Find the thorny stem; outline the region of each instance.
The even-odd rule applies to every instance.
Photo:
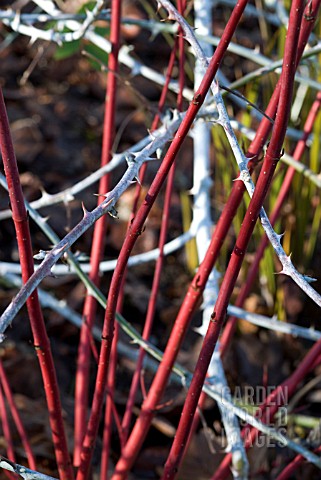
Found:
[[[185,333],[185,329],[176,320],[173,332],[167,344],[163,360],[157,372],[148,394],[142,406],[141,414],[136,422],[132,432],[117,464],[112,479],[117,480],[126,478],[128,471],[133,464],[150,426],[154,413],[156,407],[159,402],[170,374],[171,369],[176,357],[180,345]],[[175,155],[181,144],[182,137],[185,136],[200,105],[202,103],[216,73],[222,58],[238,24],[240,18],[248,1],[245,0],[238,2],[229,20],[222,36],[221,42],[217,48],[212,59],[201,84],[194,96],[194,100],[188,110],[186,118],[189,120],[183,123],[177,133],[166,155],[160,170],[155,178],[156,182],[162,173],[162,168],[164,164],[170,157]],[[133,231],[132,236],[127,237],[121,253],[122,257],[122,262],[127,263],[127,257],[123,258],[128,248],[134,244]],[[154,181],[148,196],[143,207],[145,211],[148,207],[148,201],[152,200],[151,194],[155,195],[154,191],[155,181]],[[135,220],[137,226],[143,225],[144,218],[142,209],[138,214]],[[121,274],[120,262],[121,255],[118,264],[119,270],[114,274],[113,278],[116,286],[117,277]],[[140,213],[142,215],[141,222],[138,223]],[[113,312],[110,313],[111,319],[114,315]]]
[[[292,3],[288,33],[286,41],[283,67],[281,77],[280,97],[275,124],[270,143],[267,150],[259,179],[239,233],[231,258],[226,271],[209,325],[195,369],[193,378],[184,405],[179,425],[164,470],[163,479],[170,480],[174,479],[178,470],[201,392],[205,380],[206,374],[220,331],[226,312],[229,300],[234,288],[235,283],[242,264],[246,249],[261,209],[280,156],[290,112],[296,63],[296,51],[304,5],[302,0],[297,0]]]
[[[220,93],[218,83],[214,81],[211,89],[216,103],[219,116],[217,122],[222,125],[240,170],[239,178],[243,181],[251,198],[255,188],[247,166],[248,162],[238,142],[234,132]],[[280,243],[280,236],[275,233],[270,223],[263,206],[259,214],[261,223],[283,267],[281,273],[291,276],[301,289],[315,301],[321,307],[321,295],[313,289],[307,279],[296,270],[292,263],[290,256],[287,256]],[[186,38],[190,43],[194,49],[195,55],[201,59],[204,67],[208,68],[208,61],[195,37],[191,28],[179,14],[168,0],[158,0],[169,12],[170,18],[178,21],[184,30]],[[310,13],[310,5],[307,5],[308,11]]]
[[[51,269],[76,241],[85,232],[102,216],[113,209],[117,200],[137,176],[140,168],[143,163],[150,160],[150,156],[172,138],[173,134],[181,123],[181,118],[177,114],[168,126],[158,129],[158,135],[137,154],[134,154],[127,158],[128,168],[116,186],[106,195],[106,199],[92,211],[88,212],[83,205],[84,217],[45,257],[36,271],[32,275],[0,317],[0,341],[3,341],[4,337],[3,333],[29,297],[40,283],[42,279],[51,274]]]
[[[303,16],[302,25],[299,36],[298,49],[296,60],[296,66],[298,66],[305,47],[316,20],[321,1],[321,0],[317,0],[312,4],[311,2],[306,8],[306,15]],[[258,128],[256,135],[249,148],[247,156],[251,158],[255,161],[262,150],[271,129],[271,123],[266,120],[266,118],[263,118]],[[228,322],[222,333],[220,342],[221,355],[225,354],[234,331],[234,326],[235,322]],[[280,79],[279,79],[269,102],[266,112],[271,118],[275,117],[280,94]],[[238,199],[235,199],[239,204],[245,190],[245,186],[243,183],[238,190]],[[248,281],[249,282],[253,271],[255,267],[255,261],[254,261],[249,272]],[[234,194],[234,186],[229,201]],[[260,249],[264,247],[260,245],[259,251],[257,252],[257,256],[259,255]],[[237,301],[237,305],[239,305],[239,298]],[[243,294],[241,291],[239,295]]]
[[[242,286],[235,303],[236,307],[242,307],[244,302],[248,295],[255,280],[258,271],[259,265],[269,241],[265,234],[260,243],[253,261],[247,273],[247,280]],[[304,135],[298,143],[292,157],[297,161],[300,161],[306,147],[306,141],[313,128],[314,122],[320,108],[321,102],[321,94],[319,93],[311,108],[304,127]],[[271,225],[273,226],[277,220],[291,185],[296,170],[292,167],[290,167],[286,174],[283,182],[275,205],[270,218]],[[230,317],[225,327],[220,340],[220,349],[222,357],[225,354],[234,332],[237,320],[236,317]]]
[[[75,412],[74,445],[74,465],[79,467],[80,461],[80,453],[86,429],[88,405],[89,377],[90,363],[90,342],[91,330],[94,322],[97,305],[96,299],[87,291],[83,312],[84,323],[81,330],[78,354],[75,390]],[[101,167],[109,163],[111,156],[115,125],[114,126],[117,80],[116,75],[118,68],[119,36],[120,30],[121,0],[113,0],[112,4],[111,27],[110,39],[111,45],[111,52],[108,58],[108,67],[103,138],[101,160]],[[99,266],[103,256],[105,242],[106,224],[106,216],[103,216],[95,223],[90,260],[91,269],[90,274],[90,278],[95,285],[99,286],[100,281]],[[106,175],[100,179],[99,188],[99,195],[105,195],[109,190],[110,184],[109,175]],[[98,206],[102,203],[103,197],[98,195]]]
[[[59,390],[49,341],[45,327],[37,292],[35,291],[27,300],[27,307],[34,340],[34,346],[38,357],[44,385],[57,464],[61,480],[72,480],[73,476],[62,417],[62,412],[59,394]],[[31,241],[28,222],[28,216],[25,207],[10,131],[2,90],[0,90],[0,144],[5,173],[7,179],[9,194],[12,210],[12,215],[16,231],[19,252],[21,265],[23,282],[26,283],[33,272],[33,261]]]

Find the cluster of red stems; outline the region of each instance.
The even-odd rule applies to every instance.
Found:
[[[43,379],[59,476],[60,480],[87,480],[90,474],[92,457],[105,403],[101,475],[102,480],[108,479],[112,420],[115,420],[119,430],[121,453],[111,478],[117,480],[127,478],[149,430],[154,415],[161,400],[180,347],[219,253],[245,191],[243,181],[234,182],[227,202],[217,224],[205,257],[189,287],[174,324],[160,365],[140,409],[140,413],[132,428],[132,413],[138,388],[144,353],[141,348],[124,416],[120,420],[113,402],[116,375],[118,327],[115,321],[115,314],[122,309],[124,283],[128,259],[161,187],[167,181],[163,218],[159,243],[160,254],[156,264],[151,296],[142,337],[148,340],[151,331],[164,256],[163,252],[167,230],[176,156],[198,113],[239,23],[248,0],[239,0],[235,6],[200,85],[177,132],[173,139],[142,204],[137,206],[141,187],[137,184],[136,198],[131,220],[110,285],[104,321],[93,400],[88,418],[89,369],[92,346],[91,330],[94,323],[97,305],[95,298],[88,293],[85,300],[83,316],[86,320],[81,328],[76,379],[73,464],[71,461],[64,428],[59,392],[53,359],[41,309],[36,290],[26,301],[36,350]],[[186,398],[181,417],[164,470],[163,479],[174,479],[185,453],[191,431],[195,430],[198,406],[202,406],[205,396],[202,391],[209,363],[219,336],[228,305],[246,250],[281,154],[291,106],[295,72],[317,17],[320,0],[312,0],[306,6],[304,0],[294,0],[292,4],[285,47],[282,72],[265,113],[275,120],[274,125],[264,116],[247,153],[250,171],[254,169],[270,134],[270,138],[259,177],[227,268],[222,283]],[[20,257],[23,282],[27,281],[34,271],[32,247],[26,211],[2,91],[0,97],[0,145],[9,192]],[[110,36],[112,50],[108,62],[107,86],[101,166],[110,161],[114,135],[120,24],[121,0],[112,0]],[[321,341],[317,341],[306,355],[292,375],[274,390],[260,407],[257,414],[263,422],[275,415],[284,396],[279,393],[287,388],[288,395],[292,395],[298,384],[321,360]],[[95,223],[90,260],[90,279],[99,288],[99,267],[104,250],[106,227],[106,215]],[[152,129],[156,129],[164,106],[168,85],[177,54],[179,58],[179,84],[181,93],[184,85],[184,53],[185,43],[183,35],[178,35],[168,63],[167,79],[159,103],[159,113],[154,120]],[[30,469],[36,469],[36,463],[12,396],[3,368],[0,362],[0,379],[23,442]],[[254,281],[267,241],[264,237],[258,250],[247,279],[236,301],[237,306],[242,306]],[[318,94],[306,122],[303,137],[298,143],[293,156],[296,160],[300,159],[320,105],[321,95]],[[294,175],[294,169],[289,167],[271,218],[272,225],[277,218]],[[221,335],[221,356],[225,354],[234,332],[236,319],[229,318]],[[226,454],[221,464],[213,474],[212,479],[225,479],[230,473],[231,454]],[[287,479],[303,460],[299,455],[283,470],[278,479]],[[245,447],[249,447],[259,432],[253,427],[243,435]],[[103,195],[110,190],[110,180],[107,174],[100,181],[99,194]],[[177,0],[177,9],[183,16],[186,0]],[[8,457],[15,462],[14,448],[8,440]],[[182,108],[182,93],[177,100],[177,109]],[[146,168],[144,163],[139,180],[143,180]],[[0,408],[4,400],[0,388]],[[98,203],[104,200],[98,195]]]

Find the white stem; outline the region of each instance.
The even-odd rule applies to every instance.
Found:
[[[228,115],[216,80],[214,80],[211,89],[216,102],[219,115],[217,122],[222,125],[232,150],[240,171],[239,179],[243,182],[251,198],[254,192],[255,187],[251,177],[247,166],[249,159],[246,158],[238,142],[234,132]],[[293,265],[289,256],[287,256],[280,243],[281,235],[276,234],[263,207],[260,212],[260,217],[261,223],[281,263],[283,268],[280,273],[290,276],[305,293],[317,304],[321,307],[321,295],[313,289],[305,277],[298,272]],[[176,20],[184,31],[186,40],[191,44],[195,52],[196,57],[202,61],[204,68],[208,67],[209,63],[204,53],[191,28],[168,0],[157,0],[169,13],[169,19]]]
[[[199,263],[203,261],[211,240],[213,224],[211,219],[210,192],[212,186],[210,168],[210,142],[211,136],[209,124],[199,119],[195,124],[193,130],[194,154],[193,174],[194,182],[192,190],[194,195],[193,212],[193,221],[198,225],[196,233],[196,241]],[[249,465],[243,443],[237,417],[220,403],[218,403],[228,443],[228,450],[232,452],[233,477],[240,480],[248,477]],[[197,32],[201,35],[209,35],[212,28],[212,8],[209,0],[194,0],[194,6],[195,20],[194,24]],[[207,325],[213,308],[213,301],[217,296],[218,290],[217,275],[214,268],[210,274],[203,293],[203,307],[202,321],[203,325]],[[220,356],[213,354],[208,371],[210,377],[215,376],[217,380],[216,387],[227,400],[231,400],[228,386]],[[205,72],[202,61],[196,56],[194,90],[198,88],[204,76]],[[202,47],[206,57],[211,57],[213,53],[212,47],[206,43],[201,43]]]

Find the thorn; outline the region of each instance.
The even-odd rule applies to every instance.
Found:
[[[89,213],[85,206],[83,202],[81,204],[84,215],[84,219],[88,214]]]
[[[177,21],[176,20],[176,19],[175,15],[171,12],[169,12],[167,20]]]
[[[50,196],[50,194],[46,192],[46,190],[42,187],[40,187],[41,194],[41,198],[49,198]]]
[[[106,203],[105,205],[104,203],[104,208],[109,206],[114,200],[114,197],[113,197],[106,202],[107,198],[107,197],[108,194],[103,195],[106,197],[106,199],[103,203],[107,202]],[[114,208],[113,206],[112,208]]]
[[[138,176],[136,176],[134,177],[137,182],[140,186],[142,186],[141,182]]]
[[[195,186],[197,185],[194,186],[189,190],[187,192],[188,195],[196,195],[199,191],[199,186]]]
[[[275,275],[283,274],[289,276],[291,276],[291,273],[287,267],[283,267],[281,271],[280,272],[276,272]]]
[[[105,197],[103,198],[107,199],[110,192],[108,192],[104,194],[92,194],[99,197]],[[107,202],[107,206],[108,205],[112,202],[114,198],[112,198]],[[87,213],[89,213],[88,210]]]
[[[65,243],[60,246],[61,247],[55,246],[51,252],[55,258],[56,257],[59,256],[59,257],[69,248],[65,248],[68,246],[67,243]]]
[[[279,242],[281,243],[281,240],[282,238],[285,234],[285,232],[281,234],[277,234],[276,232],[276,236]]]
[[[153,140],[157,139],[156,138],[153,133],[150,129],[147,129],[147,131],[149,135],[152,139]]]
[[[261,53],[260,52],[260,46],[261,45],[257,44],[254,49],[254,53],[257,54]]]
[[[238,177],[232,180],[234,182],[239,181],[243,181],[243,178],[242,180],[241,175],[238,176]]]
[[[312,277],[308,275],[303,275],[303,277],[309,284],[314,282],[317,281],[317,278]]]

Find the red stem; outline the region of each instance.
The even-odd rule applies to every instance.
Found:
[[[245,300],[250,292],[256,278],[260,262],[262,258],[269,241],[266,235],[264,235],[257,250],[255,257],[247,274],[247,279],[241,288],[240,292],[235,303],[235,306],[242,307]],[[304,127],[304,134],[298,143],[296,148],[293,154],[293,158],[297,161],[299,161],[304,152],[306,146],[306,142],[313,128],[314,122],[319,110],[321,103],[321,93],[319,92],[311,108]],[[270,222],[273,227],[278,218],[282,207],[291,185],[294,175],[296,171],[293,167],[289,167],[286,174],[283,182],[274,208],[271,214]],[[221,355],[224,356],[229,345],[235,329],[237,321],[237,317],[230,317],[221,337],[220,342],[220,347]]]
[[[39,301],[36,289],[26,302],[34,341],[34,345],[39,362],[43,380],[47,403],[50,423],[57,464],[61,480],[73,480],[73,471],[70,461],[62,417],[62,413],[56,374],[49,341],[46,330]],[[16,232],[22,275],[23,284],[27,281],[34,271],[32,248],[27,214],[20,182],[18,169],[13,147],[3,95],[0,88],[0,144],[5,173],[7,180],[14,224]]]
[[[79,467],[80,461],[80,454],[87,425],[88,397],[90,364],[90,343],[91,331],[94,321],[97,307],[97,303],[95,298],[87,292],[83,313],[84,322],[81,330],[78,351],[77,367],[75,389],[75,417],[74,440],[74,465]],[[108,59],[108,67],[103,138],[101,160],[101,167],[110,161],[114,135],[115,105],[116,101],[117,79],[115,73],[118,69],[118,61],[120,26],[121,6],[121,0],[113,0],[111,8],[112,13],[111,18],[111,27],[110,40],[112,47]],[[95,285],[99,287],[100,281],[99,266],[102,259],[104,250],[107,219],[105,215],[98,220],[95,224],[92,245],[90,261],[91,268],[89,277]],[[106,175],[100,179],[99,188],[99,194],[102,195],[108,191],[110,186],[110,176]],[[103,201],[103,197],[98,196],[98,205]]]
[[[115,325],[115,335],[113,341],[111,356],[111,364],[108,373],[108,394],[106,406],[104,432],[103,439],[101,479],[107,478],[108,465],[109,457],[110,441],[112,429],[112,413],[115,413],[114,397],[116,368],[117,362],[117,352],[118,324]],[[136,393],[138,386],[134,376],[131,389],[129,396],[123,421],[123,431],[119,430],[120,442],[122,446],[127,438],[129,431],[132,410],[135,400]],[[168,90],[168,86],[171,76],[172,69],[174,65],[177,41],[175,41],[175,46],[171,55],[167,74],[165,84],[163,88],[159,104],[159,112],[161,112],[166,99],[166,94]],[[146,172],[147,164],[144,164],[140,173],[140,182],[137,183],[131,221],[135,215],[141,190],[141,186]],[[117,304],[117,311],[121,311],[122,307],[125,280],[126,272],[124,272],[123,280],[119,292]],[[140,362],[140,357],[137,362],[135,373],[138,373],[137,377],[139,382],[140,373],[143,357]],[[152,130],[157,128],[160,114],[156,114],[153,124]],[[141,349],[143,353],[145,352]]]
[[[283,67],[281,76],[280,99],[275,123],[270,143],[268,147],[257,185],[244,219],[220,289],[216,303],[195,369],[192,381],[186,399],[176,434],[164,470],[163,479],[170,480],[174,479],[178,470],[184,451],[204,382],[209,364],[225,317],[228,304],[236,282],[249,241],[251,237],[275,170],[279,160],[290,113],[296,63],[296,57],[297,45],[304,5],[302,0],[295,0],[292,4],[291,8],[288,33],[286,41]]]
[[[152,420],[155,409],[162,395],[179,348],[180,343],[184,336],[186,330],[182,324],[176,320],[173,333],[170,338],[166,348],[163,360],[157,372],[151,388],[148,395],[143,404],[141,414],[136,423],[116,468],[113,478],[113,480],[125,478],[137,455],[146,435]],[[213,69],[212,74],[216,72],[222,57],[229,43],[245,7],[247,0],[243,0],[237,4],[234,10],[223,34],[221,42],[216,50],[210,65]],[[191,124],[191,119],[190,114],[194,112],[201,105],[195,105],[196,101],[193,101],[188,111],[187,117],[188,125],[182,124],[164,160],[163,165],[167,158],[174,154],[180,145],[182,136],[188,129]],[[211,82],[213,75],[209,78],[209,69],[199,89],[194,98],[202,101],[204,97],[204,92],[208,87]],[[192,296],[197,295],[199,275],[198,275],[189,291]],[[205,268],[203,274],[208,275]],[[149,201],[149,197],[147,197],[145,202]],[[190,303],[187,299],[185,303]],[[201,94],[200,98],[196,95]],[[124,247],[128,248],[127,243]]]
[[[164,260],[164,250],[168,229],[169,217],[174,178],[175,174],[174,164],[170,170],[167,183],[159,242],[158,246],[159,250],[159,255],[156,262],[152,286],[142,337],[144,340],[148,340],[152,329],[156,306],[157,299],[160,283]],[[180,36],[176,41],[170,57],[165,84],[160,101],[159,108],[159,112],[163,107],[166,95],[167,88],[171,75],[176,55],[177,45],[178,43],[180,52],[179,61],[179,91],[177,101],[177,107],[180,112],[182,108],[184,80],[184,64],[185,60],[184,49],[184,39]],[[122,425],[126,441],[128,439],[129,432],[133,409],[141,377],[141,371],[145,355],[145,350],[140,347],[135,371],[132,381]],[[160,116],[156,115],[153,124],[152,130],[157,128],[157,124]],[[179,1],[178,9],[181,14],[183,7]]]
[[[36,463],[29,440],[24,427],[18,410],[10,387],[2,361],[0,361],[0,379],[1,385],[5,394],[10,410],[12,416],[21,439],[28,461],[30,469],[36,470]]]

